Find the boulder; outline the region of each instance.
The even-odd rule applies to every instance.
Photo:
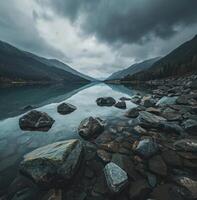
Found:
[[[100,97],[102,98],[98,98],[96,101],[97,105],[100,106],[113,106],[116,102],[116,100],[114,98],[110,97]]]
[[[125,101],[120,101],[115,104],[113,105],[117,108],[122,109],[126,109],[126,105]]]
[[[155,102],[156,103],[154,99],[150,96],[146,96],[142,98],[141,105],[142,105],[148,108],[148,107],[152,107],[155,106]]]
[[[82,143],[78,140],[68,140],[54,143],[37,149],[25,155],[23,160],[20,165],[20,172],[24,175],[31,178],[36,184],[46,187],[52,187],[56,185],[60,186],[62,183],[66,183],[72,178],[79,166],[81,158],[82,152]]]
[[[104,172],[106,180],[108,186],[110,191],[113,193],[117,193],[124,189],[128,182],[128,177],[126,172],[117,165],[115,163],[111,162],[107,164],[104,169]]]
[[[126,117],[130,118],[134,118],[138,117],[139,113],[139,109],[136,107],[134,108],[132,108],[128,110],[127,111],[125,114]]]
[[[57,108],[57,112],[63,115],[69,114],[73,112],[77,109],[74,105],[67,103],[64,103],[60,104]]]
[[[107,163],[111,161],[112,155],[112,154],[104,150],[100,149],[98,149],[97,152],[98,157],[104,162],[108,162]]]
[[[137,117],[137,121],[139,125],[146,128],[146,127],[149,128],[157,128],[161,123],[166,121],[166,119],[164,118],[153,114],[145,111],[141,111],[140,113],[139,111],[139,116]]]
[[[174,146],[176,150],[184,151],[188,152],[192,152],[196,153],[197,151],[197,140],[187,139],[182,139],[180,140],[179,140],[175,142],[174,141]]]
[[[83,119],[78,128],[78,131],[79,135],[85,139],[92,139],[96,137],[104,131],[104,125],[103,121],[99,118],[96,118],[90,117],[85,119]]]
[[[23,116],[19,119],[19,125],[22,130],[29,131],[48,131],[52,126],[55,121],[55,120],[50,117],[47,113],[41,112],[34,110],[33,110]]]
[[[167,167],[161,156],[157,155],[153,157],[149,160],[149,167],[150,171],[151,171],[156,174],[158,175],[165,176],[167,175]]]
[[[135,150],[135,152],[144,158],[148,158],[152,156],[158,152],[159,148],[158,149],[158,145],[153,139],[149,138],[146,138],[148,139],[144,139],[140,141],[134,150]]]
[[[159,107],[163,106],[172,105],[176,103],[177,97],[169,97],[165,96],[161,98],[156,104],[156,106],[161,106]]]
[[[137,104],[139,104],[141,101],[142,97],[139,95],[135,95],[131,97],[131,102]]]
[[[189,119],[187,120],[182,124],[186,132],[190,133],[192,135],[197,135],[197,121],[192,119]]]

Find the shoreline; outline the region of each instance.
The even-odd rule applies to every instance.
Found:
[[[20,193],[24,188],[28,188],[24,194],[29,195],[27,199],[49,199],[53,196],[56,199],[83,200],[98,199],[109,200],[122,199],[126,200],[139,199],[145,200],[149,198],[158,200],[175,199],[193,199],[197,198],[197,179],[196,175],[197,163],[197,139],[197,81],[197,76],[195,75],[189,77],[150,81],[146,83],[154,87],[151,95],[147,96],[136,95],[131,98],[123,101],[131,101],[137,104],[137,108],[133,108],[127,112],[127,117],[121,120],[117,119],[106,123],[103,131],[95,136],[83,141],[83,150],[81,154],[79,167],[69,182],[62,184],[48,185],[49,189],[36,186],[32,181],[24,176],[19,175],[8,190],[13,189],[12,194]],[[119,192],[112,193],[110,190],[110,184],[103,170],[107,164],[112,162],[119,166],[127,175],[127,181]],[[22,184],[23,188],[15,186]],[[30,195],[34,193],[35,197]]]

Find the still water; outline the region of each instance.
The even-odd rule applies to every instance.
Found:
[[[8,88],[4,88],[0,89],[0,113],[1,111],[0,129],[0,191],[13,180],[17,173],[18,166],[24,154],[34,149],[47,144],[62,140],[74,138],[80,138],[77,132],[77,128],[80,122],[85,118],[90,116],[102,118],[104,120],[111,120],[120,118],[124,118],[123,115],[126,110],[121,110],[114,107],[98,107],[95,101],[98,97],[107,96],[111,96],[117,100],[121,97],[129,97],[141,91],[136,90],[120,85],[108,85],[101,83],[102,84],[79,85],[44,87],[32,87]],[[45,112],[51,116],[55,121],[52,128],[47,132],[33,132],[20,130],[18,122],[20,117],[26,112],[20,108],[30,104],[35,105],[37,110]],[[57,106],[63,102],[67,102],[76,106],[78,110],[68,115],[60,115],[57,111]],[[127,108],[131,108],[137,105],[127,101]]]

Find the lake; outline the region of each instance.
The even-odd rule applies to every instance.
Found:
[[[103,83],[98,84],[78,85],[80,84],[48,86],[35,86],[8,88],[0,88],[0,145],[0,157],[1,161],[0,166],[0,191],[2,191],[15,177],[17,173],[19,164],[24,154],[33,150],[34,149],[57,141],[74,138],[79,138],[77,131],[78,126],[83,119],[90,116],[102,118],[104,120],[116,120],[124,118],[125,111],[114,107],[98,107],[95,101],[98,97],[107,96],[111,96],[117,100],[121,97],[131,97],[137,93],[141,93],[140,91],[120,85],[107,85]],[[55,120],[53,127],[47,132],[33,132],[20,130],[18,122],[20,117],[26,112],[23,108],[28,105],[34,105],[37,110],[46,112],[48,114]],[[63,102],[67,102],[76,106],[77,110],[71,114],[65,115],[60,115],[57,111],[57,106]],[[128,101],[127,102],[127,108],[135,107],[136,105]]]

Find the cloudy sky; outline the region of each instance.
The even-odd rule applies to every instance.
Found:
[[[103,78],[118,70],[122,69],[129,66],[134,63],[153,57],[165,55],[185,41],[190,39],[197,34],[197,0],[8,0],[0,2],[0,40],[6,41],[25,50],[47,57],[60,59],[77,70],[84,73],[97,78]]]

